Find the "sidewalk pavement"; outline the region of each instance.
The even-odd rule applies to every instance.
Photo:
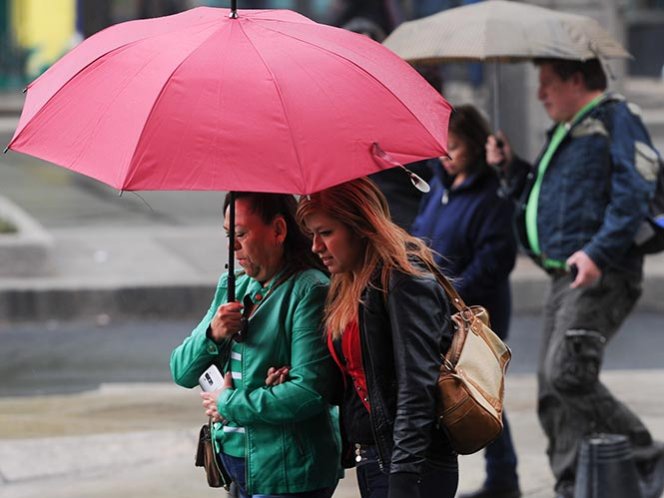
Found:
[[[88,319],[125,318],[182,318],[198,316],[209,304],[219,275],[223,272],[227,259],[226,243],[219,225],[191,226],[91,227],[50,229],[52,240],[50,275],[35,277],[0,277],[0,322]],[[521,256],[511,277],[514,313],[538,313],[548,290],[549,278],[527,258]],[[664,312],[664,254],[646,257],[644,291],[638,306],[643,311]]]
[[[224,270],[226,245],[219,226],[174,227],[72,228],[48,230],[52,238],[50,275],[34,277],[0,277],[0,322],[63,320],[82,319],[176,317],[184,318],[198,315],[209,306],[219,276]]]
[[[193,466],[197,423],[204,423],[196,390],[186,390],[167,384],[105,384],[99,390],[78,394],[20,398],[0,398],[0,494],[5,498],[37,498],[47,494],[53,498],[105,498],[109,497],[140,498],[157,495],[162,498],[215,497],[224,496],[223,492],[207,488],[202,470]],[[536,418],[535,409],[536,382],[534,374],[512,375],[507,384],[507,408],[512,426],[520,428],[513,433],[519,459],[519,471],[524,498],[553,498],[552,481],[545,454],[545,440]],[[603,373],[602,378],[612,390],[641,416],[656,438],[664,440],[664,408],[659,395],[664,379],[664,370],[634,371],[613,370]],[[480,485],[484,475],[483,453],[460,457],[460,491],[469,491]],[[359,497],[353,472],[349,471],[338,487],[334,498]]]

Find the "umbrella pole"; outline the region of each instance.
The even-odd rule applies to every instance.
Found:
[[[237,0],[231,0],[231,11],[229,15],[229,17],[233,19],[237,19],[238,18],[237,9]]]
[[[235,264],[234,256],[235,234],[235,195],[233,191],[229,191],[229,196],[230,200],[229,205],[229,226],[228,235],[229,239],[228,256],[228,277],[227,282],[228,286],[227,295],[227,302],[235,302],[235,283],[234,262]]]
[[[492,65],[493,66],[492,71],[492,110],[493,132],[494,133],[498,132],[500,128],[499,111],[499,62],[494,61]]]

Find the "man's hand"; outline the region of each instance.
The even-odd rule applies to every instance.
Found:
[[[569,267],[575,266],[577,269],[577,273],[576,277],[570,286],[572,288],[580,288],[587,287],[595,283],[601,276],[602,272],[588,255],[582,251],[577,251],[568,258],[566,262]]]
[[[210,417],[211,417],[213,422],[223,422],[224,420],[218,411],[218,398],[225,389],[233,387],[232,374],[228,371],[224,377],[224,384],[222,388],[212,392],[204,392],[200,393],[202,399],[202,403],[205,410],[205,414]]]
[[[504,134],[500,130],[494,135],[489,136],[485,145],[486,159],[488,165],[497,170],[501,170],[512,162],[514,156],[510,145]]]
[[[214,316],[210,324],[211,335],[214,341],[218,341],[229,338],[242,329],[242,312],[243,304],[237,302],[226,303],[220,306]]]

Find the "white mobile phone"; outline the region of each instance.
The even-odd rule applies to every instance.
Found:
[[[223,387],[224,380],[223,376],[219,370],[216,365],[211,365],[199,378],[199,384],[204,391],[208,392],[212,392],[217,390]]]

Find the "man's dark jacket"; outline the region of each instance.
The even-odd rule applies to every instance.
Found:
[[[656,152],[635,107],[616,94],[606,94],[599,105],[572,124],[566,136],[557,149],[543,177],[538,204],[537,226],[541,257],[532,253],[526,233],[525,214],[527,201],[536,179],[536,168],[522,160],[516,159],[508,170],[503,191],[517,200],[516,225],[518,237],[525,250],[539,263],[545,258],[564,261],[578,250],[583,250],[601,270],[610,269],[640,274],[644,260],[634,249],[633,241],[642,221],[647,215],[649,202],[654,194],[656,174],[658,165]]]

